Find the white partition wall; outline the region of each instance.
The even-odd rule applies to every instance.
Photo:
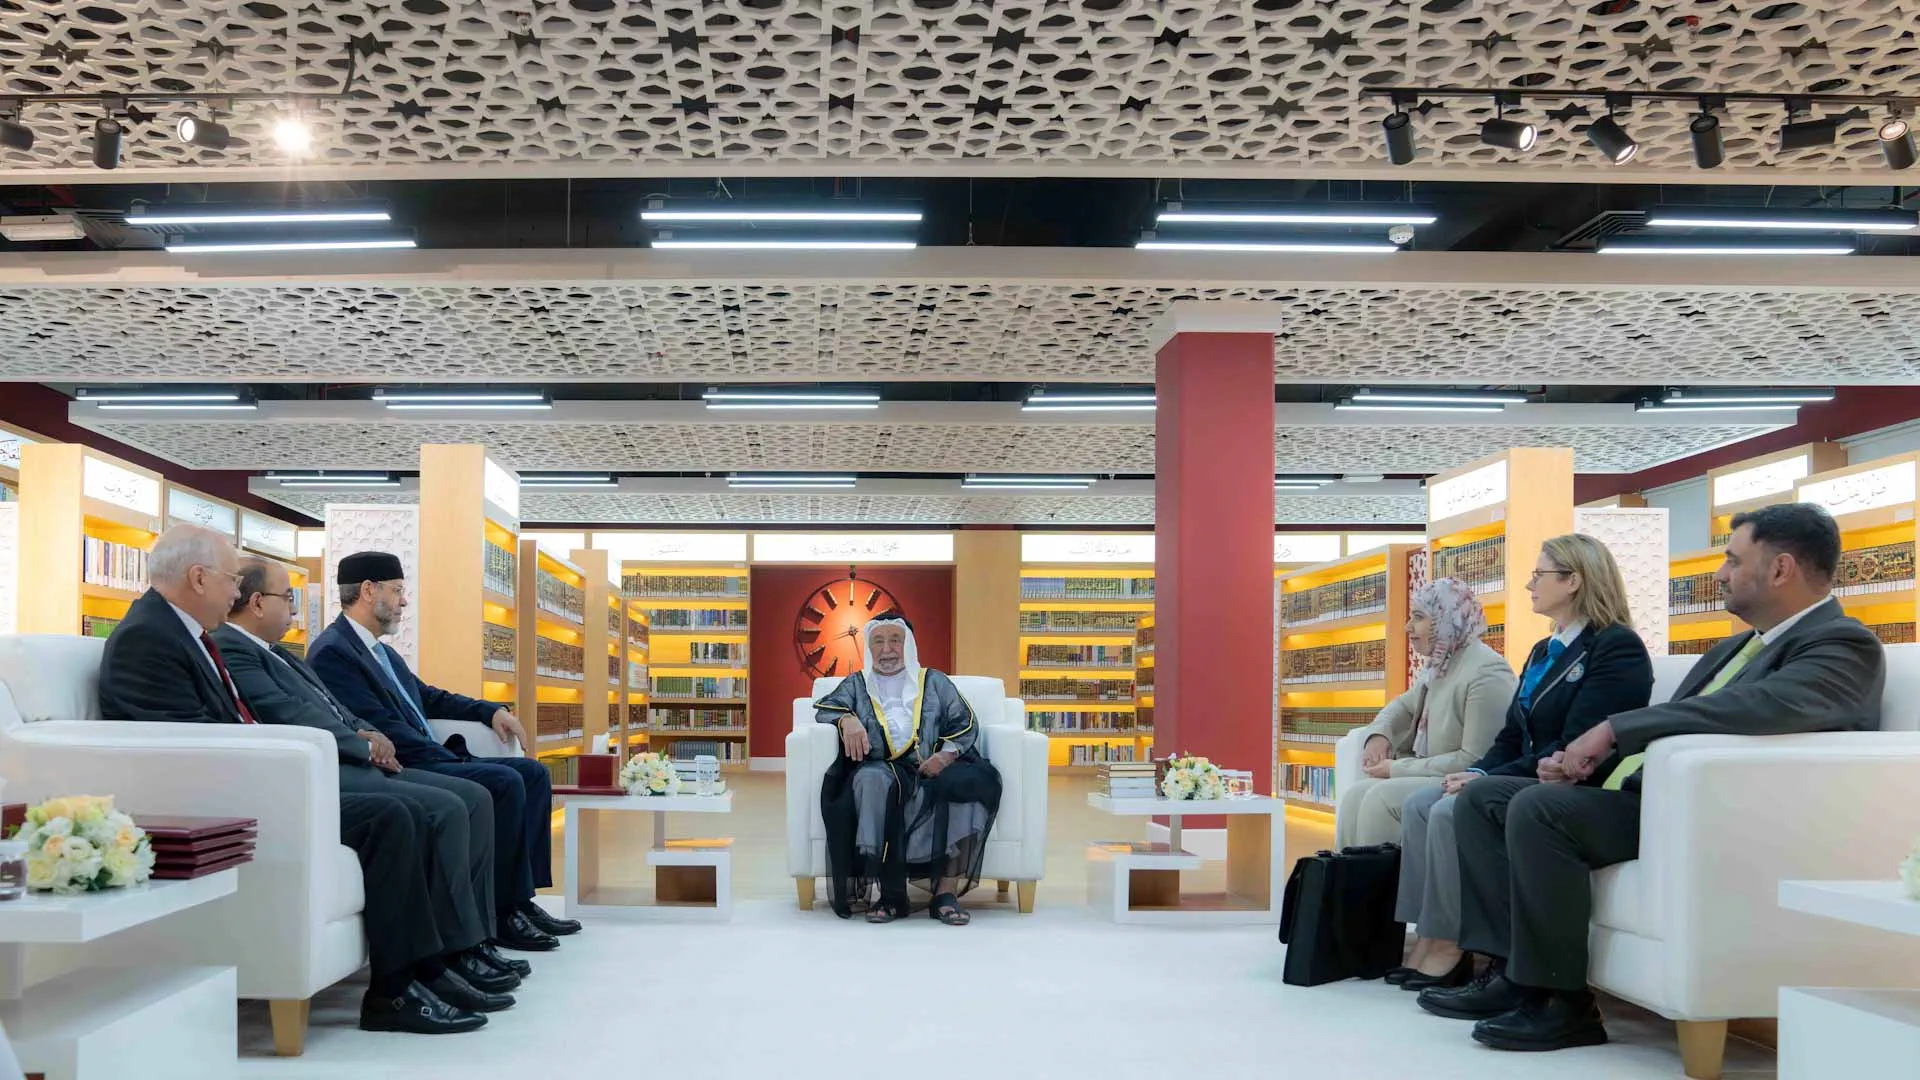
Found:
[[[15,631],[18,600],[18,502],[0,502],[0,634],[10,634]]]
[[[1620,568],[1625,582],[1635,627],[1652,655],[1663,656],[1668,653],[1669,565],[1669,511],[1664,508],[1575,508],[1575,531],[1597,538],[1609,548]]]

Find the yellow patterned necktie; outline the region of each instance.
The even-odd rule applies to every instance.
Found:
[[[1703,697],[1714,693],[1721,689],[1743,670],[1752,659],[1764,646],[1759,633],[1753,633],[1742,648],[1731,657],[1695,697]],[[1640,770],[1646,756],[1645,752],[1626,756],[1602,784],[1604,790],[1619,791],[1625,781]]]

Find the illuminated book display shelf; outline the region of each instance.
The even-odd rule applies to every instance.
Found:
[[[1908,453],[1813,474],[1796,486],[1796,499],[1825,507],[1834,517],[1842,534],[1842,554],[1833,590],[1848,613],[1867,625],[1885,644],[1915,641],[1916,605],[1915,559],[1916,515],[1920,513],[1920,454]]]
[[[1428,550],[1430,578],[1456,577],[1471,585],[1482,604],[1489,629],[1485,639],[1507,658],[1516,673],[1523,668],[1531,647],[1551,632],[1550,620],[1531,611],[1528,584],[1544,540],[1574,532],[1573,453],[1567,448],[1516,448],[1430,479],[1429,484]]]
[[[1330,780],[1334,762],[1334,744],[1348,731],[1371,722],[1387,701],[1406,690],[1409,674],[1405,628],[1410,595],[1409,560],[1416,545],[1395,544],[1281,574],[1278,619],[1278,733],[1274,776],[1277,793],[1292,807],[1330,811],[1334,804]]]
[[[670,539],[661,539],[660,559],[624,559],[621,564],[622,593],[644,628],[647,681],[642,705],[629,704],[627,739],[643,732],[650,749],[692,757],[688,750],[713,753],[726,769],[747,767],[751,717],[748,688],[750,586],[745,534],[694,535],[689,547]],[[698,553],[710,558],[685,557]]]
[[[146,558],[165,523],[166,486],[160,475],[77,444],[35,443],[22,446],[19,478],[17,631],[24,633],[107,635],[147,586]]]
[[[578,565],[543,548],[537,540],[521,538],[516,561],[516,712],[534,740],[534,753],[553,770],[565,774],[568,764],[558,760],[578,756],[585,742],[589,679],[601,677],[601,670],[587,670],[588,575]]]
[[[1019,695],[1024,700],[1029,729],[1047,734],[1050,741],[1049,765],[1054,771],[1095,772],[1102,761],[1148,760],[1153,740],[1152,652],[1153,572],[1150,537],[1112,538],[1113,546],[1146,541],[1135,562],[1058,563],[1022,561],[1018,609]],[[1094,554],[1129,555],[1117,549]]]
[[[1792,499],[1797,485],[1812,474],[1845,467],[1848,452],[1837,443],[1808,444],[1736,462],[1710,471],[1707,475],[1709,499],[1708,548],[1673,555],[1669,564],[1669,653],[1677,655],[1701,655],[1726,638],[1747,629],[1747,625],[1728,613],[1713,577],[1723,562],[1726,537],[1737,514]]]

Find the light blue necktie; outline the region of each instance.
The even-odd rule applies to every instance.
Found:
[[[387,647],[382,643],[375,642],[373,653],[379,665],[388,678],[391,685],[406,705],[412,718],[423,734],[432,739],[432,732],[423,714],[415,703],[411,694],[402,687],[395,671],[386,654]]]
[[[1531,709],[1533,694],[1546,673],[1564,652],[1567,646],[1563,641],[1556,637],[1549,640],[1544,657],[1529,666],[1523,674],[1520,701],[1523,709]]]

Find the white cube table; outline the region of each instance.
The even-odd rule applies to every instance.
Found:
[[[669,813],[730,813],[732,806],[731,791],[717,795],[633,796],[564,796],[564,897],[568,917],[584,914],[632,918],[729,920],[731,913],[730,838],[668,839]],[[653,903],[646,904],[640,887],[601,884],[600,813],[652,813],[653,843],[645,858],[654,869]]]
[[[1911,1076],[1920,1073],[1920,971],[1914,972],[1915,989],[1862,989],[1782,987],[1779,1000],[1779,1080],[1824,1080],[1831,1077],[1878,1077]],[[1920,936],[1920,901],[1908,899],[1899,881],[1782,881],[1778,898],[1781,907],[1905,935]]]
[[[1096,842],[1088,846],[1089,904],[1102,914],[1120,923],[1278,924],[1284,887],[1284,801],[1264,796],[1206,801],[1155,799],[1113,799],[1101,793],[1088,794],[1089,806],[1117,816],[1149,817],[1164,816],[1169,820],[1168,843]],[[1182,817],[1225,816],[1227,821],[1226,892],[1214,894],[1183,894],[1180,889],[1180,871],[1199,869],[1205,861],[1182,847]]]
[[[38,893],[0,904],[0,1020],[26,1073],[44,1073],[48,1080],[108,1080],[136,1075],[155,1080],[207,1080],[230,1077],[237,1067],[236,973],[231,966],[177,966],[86,969],[27,987],[24,950],[31,945],[82,944],[233,894],[237,885],[238,870],[228,869],[204,877],[70,896]]]

